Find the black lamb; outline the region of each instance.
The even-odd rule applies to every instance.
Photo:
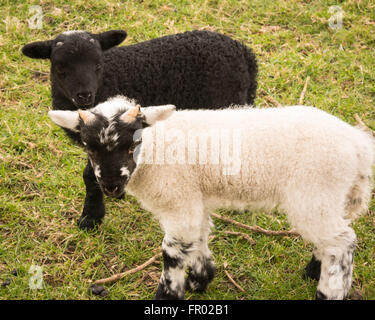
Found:
[[[67,110],[88,109],[112,97],[120,94],[136,100],[142,106],[173,104],[179,109],[213,109],[228,106],[232,104],[244,104],[253,105],[256,94],[258,69],[255,56],[249,48],[237,41],[218,33],[206,31],[192,31],[158,38],[128,46],[117,47],[126,37],[126,32],[122,30],[114,30],[96,34],[84,31],[66,31],[52,40],[33,42],[22,47],[22,53],[31,58],[51,59],[51,81],[53,110]],[[86,196],[83,211],[78,223],[79,227],[90,229],[101,222],[105,214],[103,194],[97,183],[92,166],[89,161],[84,170],[83,176],[86,187]],[[67,134],[74,140],[79,142],[79,135],[67,129]]]

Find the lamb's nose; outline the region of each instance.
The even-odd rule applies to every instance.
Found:
[[[107,193],[109,195],[116,193],[117,189],[118,191],[118,186],[105,186],[104,189],[105,193]]]
[[[79,103],[88,104],[86,103],[91,103],[92,98],[93,94],[90,92],[81,92],[77,93],[77,100]]]

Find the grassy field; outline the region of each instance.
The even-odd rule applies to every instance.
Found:
[[[326,1],[319,0],[300,1],[274,0],[237,1],[233,0],[126,1],[98,0],[87,6],[86,1],[14,1],[0,0],[0,7],[0,167],[0,283],[7,281],[9,285],[0,286],[0,299],[152,299],[158,283],[162,266],[160,261],[139,272],[106,286],[109,295],[100,297],[88,292],[92,281],[132,268],[143,263],[159,250],[163,235],[159,226],[150,213],[141,209],[134,198],[128,197],[122,201],[106,199],[107,214],[102,226],[95,232],[80,231],[75,225],[81,211],[85,194],[82,173],[85,163],[84,151],[70,142],[61,129],[51,123],[46,113],[51,107],[48,61],[30,59],[21,55],[21,46],[32,41],[48,39],[66,30],[81,29],[96,32],[112,29],[125,29],[128,33],[125,45],[169,34],[196,29],[206,29],[221,32],[243,42],[255,51],[259,64],[259,88],[256,102],[259,107],[270,107],[278,102],[283,105],[298,104],[305,82],[309,78],[303,103],[323,109],[354,125],[356,112],[370,128],[375,129],[375,3],[371,0]],[[300,275],[310,259],[312,246],[299,238],[267,236],[248,232],[257,244],[252,245],[243,238],[223,233],[227,230],[247,232],[215,219],[215,228],[210,246],[218,266],[218,274],[205,294],[186,293],[186,299],[314,299],[317,282],[312,280],[304,281]],[[375,299],[375,200],[372,199],[369,212],[353,224],[358,237],[351,299]],[[266,215],[261,212],[242,213],[224,212],[227,216],[247,224],[258,225],[267,229],[278,230],[291,228],[284,217],[276,212]],[[29,29],[29,5],[40,5],[43,11],[42,29]],[[328,8],[338,4],[344,13],[342,29],[332,30],[328,25],[331,15]],[[32,265],[42,266],[43,280],[42,289],[31,289],[28,282],[32,276],[29,272]],[[246,292],[241,292],[228,280],[223,267],[224,262],[228,263],[227,270]]]

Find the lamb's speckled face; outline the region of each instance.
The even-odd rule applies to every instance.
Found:
[[[135,131],[142,128],[142,120],[134,117],[132,121],[128,121],[126,115],[130,111],[120,113],[109,120],[101,115],[98,115],[89,111],[80,111],[81,124],[80,129],[82,142],[87,150],[89,160],[93,168],[97,180],[102,190],[107,196],[120,197],[124,192],[125,187],[131,176],[136,166],[133,156],[135,144],[133,140],[133,136]]]
[[[133,156],[134,149],[140,142],[141,137],[135,134],[137,130],[153,125],[157,122],[169,118],[174,112],[176,107],[172,105],[168,105],[142,108],[142,112],[140,112],[140,106],[135,104],[135,102],[126,98],[119,96],[110,99],[89,110],[67,111],[69,110],[53,110],[48,112],[53,122],[64,128],[80,134],[81,140],[85,147],[97,180],[101,188],[106,195],[114,197],[120,197],[123,193],[126,186],[136,166]]]

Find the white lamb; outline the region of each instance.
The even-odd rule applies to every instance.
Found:
[[[370,135],[317,108],[298,106],[265,109],[235,108],[214,111],[208,110],[175,111],[173,106],[140,108],[126,98],[118,98],[105,102],[112,104],[112,114],[102,114],[100,105],[89,111],[50,111],[50,116],[57,125],[80,132],[82,141],[86,146],[89,158],[95,170],[98,183],[106,195],[117,196],[125,190],[139,200],[144,208],[152,212],[158,219],[165,233],[163,248],[164,267],[155,299],[183,299],[185,289],[203,291],[215,275],[215,267],[207,242],[210,229],[210,213],[217,208],[246,209],[262,208],[268,210],[277,206],[279,210],[285,212],[291,225],[304,239],[313,243],[315,247],[313,259],[310,265],[310,277],[314,272],[319,280],[316,299],[342,299],[348,295],[351,283],[356,236],[350,225],[351,220],[367,209],[371,192],[374,157],[374,143]],[[189,267],[189,276],[185,279],[185,268]]]

